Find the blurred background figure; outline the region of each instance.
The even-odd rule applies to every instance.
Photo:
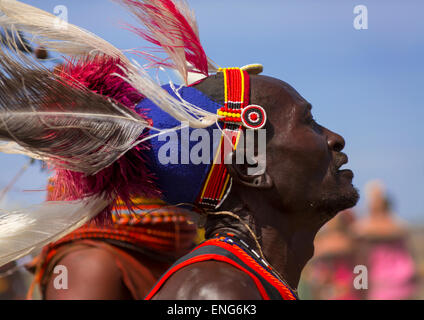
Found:
[[[354,215],[352,210],[346,210],[341,212],[325,226],[318,234],[315,240],[315,250],[314,257],[304,270],[303,279],[301,286],[301,298],[306,299],[331,300],[355,300],[359,298],[357,291],[352,286],[354,273],[352,271],[354,267],[355,252],[354,239],[350,231],[350,227],[354,221]]]
[[[17,262],[12,262],[0,267],[0,300],[18,300],[25,299],[26,295],[27,289],[31,280],[28,274],[21,268],[19,268]]]
[[[121,201],[113,212],[111,223],[103,224],[92,221],[44,248],[40,255],[27,265],[28,270],[34,273],[34,278],[28,293],[28,299],[37,298],[48,300],[139,300],[143,298],[159,278],[172,264],[177,259],[191,250],[194,246],[194,242],[197,235],[195,224],[189,221],[190,211],[174,206],[170,206],[157,198],[137,198],[132,200],[136,206],[130,211]],[[65,266],[69,273],[69,286],[65,291],[55,287],[57,273],[54,268],[59,265]]]
[[[366,197],[368,210],[366,216],[356,222],[353,226],[353,231],[357,240],[358,245],[356,259],[356,264],[366,266],[368,270],[368,290],[358,290],[361,294],[363,299],[367,299],[371,300],[376,299],[411,299],[416,298],[418,286],[417,268],[409,246],[409,232],[405,223],[397,218],[392,211],[390,200],[382,183],[378,181],[370,181],[366,187]]]
[[[411,228],[394,214],[391,201],[382,182],[378,181],[370,181],[365,188],[367,210],[364,216],[356,219],[353,210],[342,211],[322,229],[316,237],[314,257],[307,266],[302,276],[300,293],[303,299],[333,300],[358,299],[374,300],[389,299],[393,300],[412,299],[420,299],[424,297],[419,281],[424,275],[423,235],[422,228]],[[354,288],[354,278],[359,275],[353,272],[356,265],[364,265],[367,269],[367,279],[368,289],[358,290]]]

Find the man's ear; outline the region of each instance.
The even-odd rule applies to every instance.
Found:
[[[262,189],[267,189],[272,187],[273,183],[272,179],[266,171],[266,169],[262,170],[263,172],[256,174],[248,174],[254,168],[256,168],[260,165],[256,159],[248,159],[244,158],[243,164],[237,164],[236,158],[236,151],[229,153],[226,160],[226,166],[232,179],[233,179],[233,183],[238,183],[250,187]],[[253,165],[250,163],[256,163]]]

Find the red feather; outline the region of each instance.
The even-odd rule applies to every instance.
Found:
[[[166,62],[167,59],[155,58],[155,64],[174,68],[179,70],[185,80],[187,80],[187,72],[190,71],[208,75],[208,58],[201,44],[197,30],[197,26],[194,18],[188,16],[187,11],[184,15],[172,0],[115,0],[128,8],[141,22],[146,28],[140,28],[132,26],[128,26],[128,28],[146,40],[162,48],[172,59],[173,63]],[[152,55],[146,52],[139,51],[137,52],[143,54],[152,60]]]
[[[148,169],[142,152],[150,147],[147,141],[138,145],[129,151],[113,164],[94,175],[88,176],[82,173],[61,169],[56,169],[56,174],[52,181],[54,186],[49,193],[48,200],[73,200],[97,194],[103,194],[111,200],[121,199],[130,210],[133,206],[131,198],[139,196],[152,197],[158,197],[161,193],[155,188],[154,176]],[[56,67],[55,73],[68,83],[72,85],[79,84],[98,94],[103,95],[115,100],[128,108],[133,109],[144,97],[124,80],[114,74],[124,75],[119,59],[103,56],[96,57],[70,61]],[[95,220],[102,222],[110,221],[110,214],[115,204],[112,205],[103,211]]]

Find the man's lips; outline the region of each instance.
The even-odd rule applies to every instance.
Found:
[[[342,166],[347,163],[348,163],[348,159],[347,155],[343,153],[339,153],[338,157],[336,157],[335,162],[335,163],[336,170],[339,170],[341,166]]]
[[[336,159],[336,172],[338,175],[342,175],[347,177],[351,179],[353,179],[354,174],[353,173],[351,170],[347,169],[340,170],[340,169],[343,165],[348,163],[348,158],[346,154],[342,153],[340,153],[340,154]]]

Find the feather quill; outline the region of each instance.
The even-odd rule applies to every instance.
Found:
[[[126,152],[139,143],[138,139],[148,124],[141,116],[117,102],[89,90],[76,83],[72,85],[65,81],[48,70],[41,67],[22,56],[14,57],[0,49],[0,139],[15,142],[25,150],[42,158],[46,158],[57,167],[92,175],[115,162]]]
[[[49,201],[24,209],[7,212],[0,210],[0,266],[20,258],[31,253],[36,252],[49,243],[57,240],[81,226],[94,217],[110,203],[101,197],[93,197],[75,201]]]

